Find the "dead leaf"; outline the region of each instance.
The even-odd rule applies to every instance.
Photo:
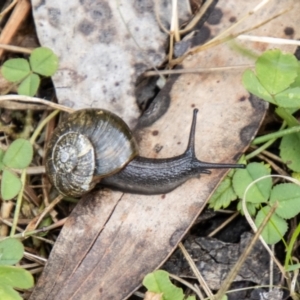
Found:
[[[165,58],[165,48],[168,35],[159,28],[154,12],[154,0],[132,1],[121,1],[85,0],[73,2],[66,2],[58,0],[46,2],[39,0],[33,0],[33,12],[37,30],[41,43],[53,49],[59,57],[59,70],[52,78],[56,89],[56,93],[60,103],[74,108],[93,107],[100,107],[113,111],[122,117],[129,125],[133,125],[140,114],[136,101],[134,93],[135,84],[138,77],[146,70],[161,65]],[[171,15],[171,1],[159,4],[158,9],[161,21],[168,29]],[[189,17],[186,3],[183,1],[180,5],[179,17],[184,21]]]
[[[162,293],[160,294],[155,293],[151,292],[150,293],[149,291],[145,293],[145,295],[144,300],[161,300],[163,299],[163,295]]]
[[[184,242],[184,246],[193,258],[199,271],[203,277],[206,283],[211,290],[218,290],[232,268],[240,257],[245,248],[249,246],[253,234],[246,232],[241,235],[239,243],[227,243],[215,238],[203,237],[190,237]],[[252,284],[254,283],[259,286],[268,285],[269,281],[269,254],[261,243],[257,242],[239,271],[233,282],[237,282],[246,281]],[[182,252],[176,251],[165,264],[163,269],[175,275],[196,279],[186,260],[182,258]],[[273,276],[274,285],[280,285],[281,274],[278,268],[274,265]]]

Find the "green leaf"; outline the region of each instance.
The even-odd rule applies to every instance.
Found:
[[[254,72],[248,69],[243,73],[242,80],[244,87],[251,93],[262,99],[271,103],[276,104],[274,101],[274,100],[270,94],[268,92],[262,85],[259,81]]]
[[[300,186],[297,185],[293,183],[282,183],[284,184],[279,184],[273,187],[273,188],[271,192],[270,201],[271,205],[277,201],[279,202],[279,206],[276,210],[276,214],[285,219],[293,218],[295,216],[300,212]]]
[[[30,96],[34,96],[37,92],[38,88],[40,84],[40,77],[36,74],[31,74],[27,77],[26,77],[24,81],[22,81],[18,88],[18,94],[23,95]]]
[[[18,240],[13,238],[9,238],[0,242],[0,265],[11,265],[15,264],[20,261],[20,260],[23,256],[24,252],[24,248],[22,243]]]
[[[297,264],[291,265],[289,265],[287,266],[286,271],[289,272],[296,271],[294,270],[300,269],[300,263]]]
[[[256,213],[257,207],[258,209],[259,204],[255,204],[250,202],[246,202],[246,206],[249,214],[252,216],[254,216]],[[245,215],[242,205],[242,200],[238,202],[237,209],[242,215]]]
[[[292,115],[299,109],[292,108],[288,108],[278,107],[275,109],[275,113],[286,122],[289,127],[297,126],[300,125],[300,122]]]
[[[298,172],[293,172],[291,176],[293,176],[291,177],[297,180],[300,181],[300,173]]]
[[[280,156],[282,159],[286,164],[288,168],[296,172],[300,172],[300,157],[299,153],[300,145],[300,134],[298,133],[294,133],[292,134],[286,135],[282,138],[280,146]]]
[[[38,227],[39,228],[44,228],[50,226],[53,222],[52,216],[51,218],[50,216],[45,218],[40,222],[40,223]],[[39,236],[46,236],[48,235],[48,231],[44,231],[37,234]]]
[[[1,284],[5,285],[9,285],[15,288],[28,289],[32,287],[33,287],[34,282],[33,277],[30,272],[24,269],[18,267],[10,266],[0,266],[0,280]]]
[[[4,78],[11,82],[16,82],[20,81],[30,74],[30,67],[28,61],[22,58],[17,58],[13,59],[10,59],[5,62],[4,63],[1,69],[2,74]]]
[[[2,171],[4,167],[3,160],[3,159],[5,152],[4,150],[0,149],[0,171]]]
[[[280,93],[276,94],[275,97],[276,103],[280,106],[286,108],[291,108],[300,107],[300,87],[296,87],[294,88],[289,88]]]
[[[297,76],[294,81],[290,86],[290,88],[296,87],[300,87],[300,62],[298,61]]]
[[[247,165],[246,169],[237,170],[233,177],[233,187],[238,196],[242,199],[245,191],[249,184],[255,180],[262,177],[270,174],[270,168],[268,168],[264,165],[260,163],[251,163]],[[272,185],[272,178],[266,178],[259,181],[255,184],[251,186],[247,193],[246,198],[246,202],[259,203],[266,202],[269,197]]]
[[[30,58],[29,59],[32,70],[37,73],[44,76],[52,76],[56,71],[58,67],[58,58],[53,52],[51,49],[44,47],[39,47],[34,50],[31,54]]]
[[[194,296],[188,296],[188,297],[184,299],[186,300],[196,300],[196,297]]]
[[[163,299],[166,300],[181,300],[185,297],[184,296],[182,289],[177,287],[173,285],[169,278],[169,276],[168,272],[162,270],[158,270],[146,275],[143,281],[143,285],[147,288],[148,291],[156,293],[163,293]]]
[[[277,49],[275,49],[266,51],[257,59],[256,64],[256,73],[259,80],[266,90],[272,95],[274,95],[288,88],[294,81],[297,76],[298,62],[295,56],[289,53],[284,53]]]
[[[267,244],[275,244],[280,241],[283,236],[286,232],[288,228],[287,222],[276,214],[273,214],[271,218],[262,232],[262,236]],[[258,228],[261,224],[270,210],[270,207],[263,207],[258,213],[255,220],[255,223],[257,227]]]
[[[24,299],[19,295],[19,293],[14,290],[11,286],[0,283],[0,299],[11,300],[20,300]]]
[[[3,172],[1,184],[1,195],[3,200],[9,200],[15,197],[19,192],[21,188],[22,184],[20,179],[8,170],[4,170]]]
[[[31,144],[28,140],[22,139],[17,139],[10,145],[5,154],[3,160],[3,162],[7,167],[19,169],[23,169],[27,167],[31,163],[33,155],[33,148]]]
[[[237,198],[237,196],[232,187],[232,181],[230,178],[226,177],[217,188],[211,197],[209,201],[209,206],[210,208],[214,208],[214,210],[217,210],[221,208],[225,208],[228,207],[231,202]]]

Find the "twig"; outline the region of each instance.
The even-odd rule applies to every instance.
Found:
[[[19,0],[16,5],[0,36],[0,44],[9,44],[16,33],[20,27],[24,19],[26,18],[30,11],[31,7],[30,1],[28,0]],[[4,49],[0,49],[0,60],[4,52]]]
[[[277,203],[275,203],[272,207],[268,214],[267,214],[265,218],[253,237],[250,243],[244,250],[242,254],[239,259],[235,265],[231,270],[228,275],[215,297],[216,300],[221,300],[224,295],[228,289],[232,281],[233,281],[245,260],[246,260],[248,256],[260,235],[262,231],[271,217],[274,213],[277,207]]]
[[[46,105],[55,109],[58,109],[62,111],[69,112],[69,113],[74,112],[74,109],[73,109],[69,107],[54,103],[47,100],[35,97],[32,97],[20,95],[13,95],[9,94],[11,95],[6,95],[0,96],[0,101],[19,101],[23,102],[40,103]]]
[[[202,287],[207,295],[207,296],[212,297],[213,297],[213,294],[202,276],[199,271],[193,260],[189,254],[186,250],[183,244],[180,242],[178,245],[184,256],[188,262],[192,270],[199,282]]]

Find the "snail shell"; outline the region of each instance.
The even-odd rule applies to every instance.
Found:
[[[138,154],[138,148],[129,128],[125,122],[118,116],[108,111],[101,109],[83,109],[70,114],[54,131],[46,152],[46,171],[52,184],[56,187],[61,194],[78,197],[92,189],[96,183],[104,177],[114,174],[120,170]]]

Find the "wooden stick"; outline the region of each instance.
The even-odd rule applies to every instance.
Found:
[[[12,40],[19,28],[22,23],[27,16],[30,11],[31,7],[30,1],[28,0],[19,0],[15,7],[0,36],[0,44],[9,44]],[[0,59],[1,59],[5,50],[4,49],[0,49]]]

